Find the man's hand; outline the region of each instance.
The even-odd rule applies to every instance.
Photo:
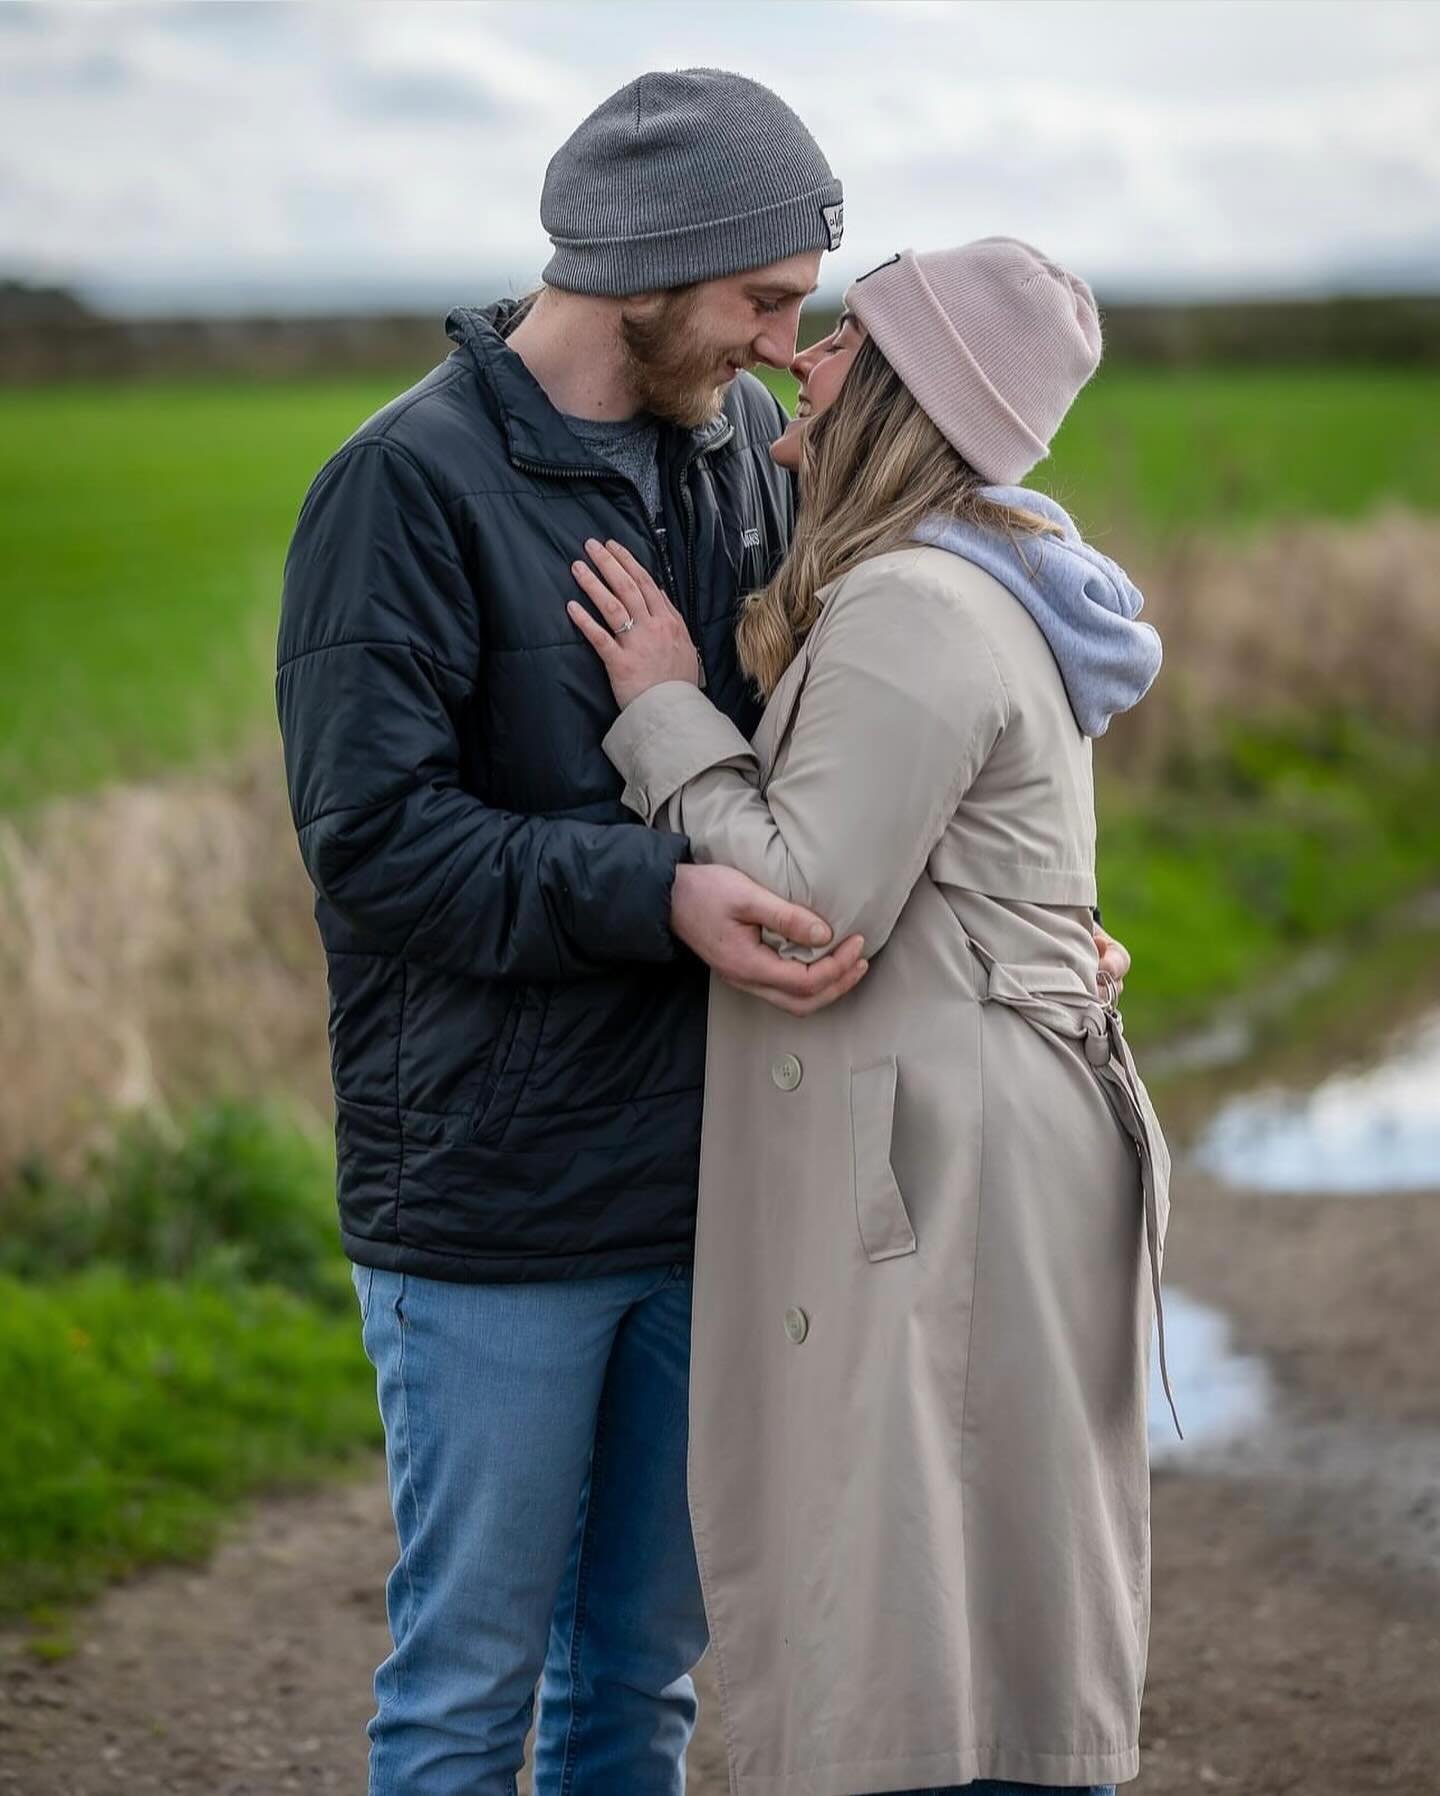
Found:
[[[1107,998],[1107,978],[1111,988],[1108,992],[1108,1000],[1117,1003],[1132,963],[1130,954],[1120,942],[1112,937],[1096,922],[1093,926],[1093,937],[1099,959],[1099,996]]]
[[[825,957],[809,964],[787,959],[761,941],[762,927],[808,949],[825,945],[832,935],[828,925],[808,909],[781,899],[736,869],[711,865],[682,864],[677,867],[671,907],[671,929],[727,984],[764,1000],[794,1016],[806,1016],[826,1007],[851,990],[867,972],[862,937],[854,935]]]

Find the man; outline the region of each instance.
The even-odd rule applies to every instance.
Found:
[[[697,70],[642,76],[599,106],[550,162],[540,213],[555,248],[539,299],[451,315],[452,356],[361,428],[322,470],[305,502],[286,569],[277,684],[291,801],[328,958],[340,1213],[379,1389],[400,1554],[386,1593],[395,1649],[376,1675],[371,1796],[510,1796],[539,1678],[536,1796],[674,1796],[696,1703],[689,1674],[707,1642],[684,1488],[689,1310],[708,972],[800,1013],[841,998],[864,972],[857,940],[806,967],[765,947],[761,927],[810,946],[829,939],[825,923],[724,868],[690,864],[685,840],[636,826],[598,743],[615,716],[607,678],[565,613],[585,540],[617,538],[668,588],[688,621],[709,693],[748,732],[758,716],[733,654],[734,610],[783,555],[793,520],[793,489],[767,451],[787,420],[747,365],[791,361],[801,305],[841,232],[841,187],[801,120],[768,89],[731,73]]]

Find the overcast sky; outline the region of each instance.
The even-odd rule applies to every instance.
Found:
[[[1440,286],[1440,5],[1428,0],[810,0],[612,0],[322,5],[192,0],[165,6],[0,2],[0,273],[73,281],[136,311],[266,304],[445,303],[526,288],[546,259],[537,203],[547,157],[599,99],[647,67],[734,67],[774,86],[807,120],[845,184],[847,235],[823,277],[830,288],[904,246],[937,246],[995,232],[1023,236],[1078,268],[1108,295]]]

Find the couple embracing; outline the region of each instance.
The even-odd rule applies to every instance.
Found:
[[[1160,658],[1134,588],[1051,501],[1021,486],[1101,355],[1098,316],[1085,283],[1011,238],[892,258],[852,285],[833,335],[797,356],[798,314],[842,228],[842,188],[801,120],[764,86],[717,70],[643,75],[597,108],[550,162],[540,212],[556,251],[531,299],[452,314],[450,358],[355,433],[314,481],[287,562],[277,687],[292,806],[328,958],[340,1213],[383,1416],[399,1557],[386,1589],[394,1649],[376,1675],[371,1796],[512,1796],[537,1689],[536,1796],[679,1796],[697,1705],[690,1671],[711,1645],[733,1796],[1103,1790],[1134,1775],[1150,1603],[1146,1380],[1168,1198],[1166,1150],[1114,1005],[1129,958],[1097,923],[1091,741],[1146,692]],[[802,394],[792,423],[748,367],[791,366]]]

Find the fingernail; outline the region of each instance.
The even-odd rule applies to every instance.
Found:
[[[812,926],[810,934],[811,943],[818,946],[826,942],[829,937],[829,930],[819,924]]]

